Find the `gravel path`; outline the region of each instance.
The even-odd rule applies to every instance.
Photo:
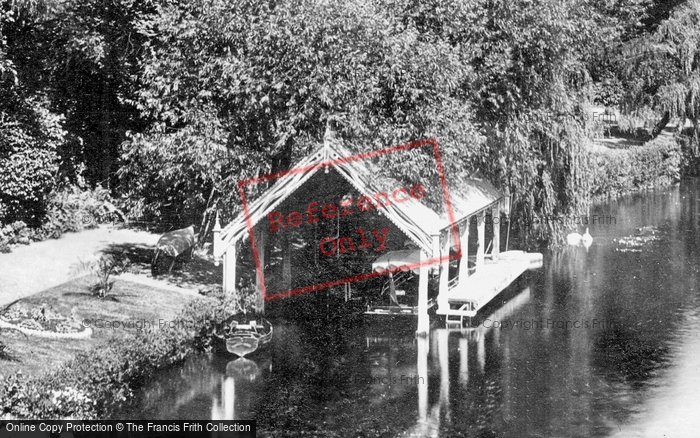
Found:
[[[98,228],[77,233],[67,233],[59,239],[53,239],[16,247],[8,254],[0,254],[0,306],[58,285],[70,280],[70,266],[80,260],[86,260],[96,253],[104,250],[113,245],[155,246],[160,235],[141,231],[114,228],[108,225],[103,225]]]

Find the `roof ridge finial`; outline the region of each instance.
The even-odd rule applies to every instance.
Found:
[[[324,135],[324,145],[325,147],[329,147],[331,142],[335,140],[336,138],[336,134],[335,130],[333,126],[333,118],[332,116],[327,118],[326,123],[326,127]]]
[[[221,229],[222,229],[220,224],[219,213],[218,209],[217,208],[215,219],[215,223],[214,227],[212,231],[221,231]]]
[[[326,127],[324,135],[324,139],[323,152],[322,157],[323,161],[330,161],[332,157],[331,152],[333,149],[332,145],[336,140],[336,133],[333,124],[334,119],[333,116],[329,116],[326,121]],[[328,170],[326,166],[326,174]]]

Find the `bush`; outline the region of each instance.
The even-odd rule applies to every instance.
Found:
[[[678,140],[682,154],[682,162],[681,167],[682,175],[687,176],[700,176],[700,135],[692,128],[683,130],[681,135],[678,136]]]
[[[661,117],[661,115],[658,115],[653,111],[649,109],[644,109],[631,114],[622,114],[619,119],[614,135],[636,140],[641,141],[648,141],[651,139],[652,129]]]
[[[592,158],[594,162],[592,180],[592,196],[599,199],[612,197],[637,190],[667,185],[680,181],[681,159],[681,152],[679,144],[673,138],[660,137],[642,146],[632,147],[628,149],[602,153],[593,153]]]
[[[87,273],[98,281],[91,289],[93,294],[101,298],[106,297],[112,289],[114,283],[111,279],[113,275],[118,275],[123,272],[130,262],[123,252],[122,254],[118,256],[108,254],[96,255],[94,259],[86,261],[80,261],[71,267],[71,276],[74,278]]]
[[[30,419],[51,419],[70,418],[91,419],[104,418],[121,409],[148,380],[158,371],[182,362],[194,352],[207,346],[202,337],[211,332],[208,328],[224,320],[227,312],[220,301],[209,299],[197,299],[188,304],[171,326],[151,327],[138,332],[125,342],[123,339],[112,339],[88,352],[80,354],[54,372],[45,376],[30,378],[19,372],[4,379],[0,378],[0,415]]]
[[[31,236],[31,231],[23,221],[18,221],[0,228],[0,252],[9,252],[10,245],[19,244],[28,244]]]
[[[94,227],[98,224],[113,221],[118,219],[127,220],[124,215],[113,203],[108,191],[101,188],[82,190],[76,186],[69,186],[49,194],[45,207],[45,215],[41,224],[35,228],[29,228],[24,221],[17,221],[3,227],[0,222],[0,252],[10,252],[12,245],[21,244],[28,244],[32,241],[39,241],[58,237],[67,232],[75,232]]]
[[[14,113],[13,117],[0,123],[0,198],[0,222],[8,223],[21,220],[35,226],[39,224],[45,212],[47,198],[55,182],[55,176],[58,170],[58,158],[57,149],[65,140],[66,133],[62,128],[63,118],[49,112],[42,103],[30,100],[18,104],[21,110]],[[10,103],[0,101],[0,110]],[[12,100],[9,96],[0,96],[5,97]]]

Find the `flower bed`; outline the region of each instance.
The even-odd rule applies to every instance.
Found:
[[[81,338],[88,337],[92,334],[92,330],[84,327],[73,315],[66,317],[44,306],[36,307],[19,303],[4,310],[0,315],[0,328],[14,329],[29,335],[49,337]]]

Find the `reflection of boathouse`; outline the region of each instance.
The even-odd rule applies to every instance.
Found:
[[[285,297],[330,287],[344,287],[346,291],[383,273],[372,273],[372,261],[386,252],[405,250],[408,244],[419,251],[418,261],[412,266],[396,266],[389,269],[418,271],[418,332],[428,331],[428,283],[432,278],[438,285],[438,313],[459,318],[473,315],[528,267],[534,256],[514,251],[502,253],[501,217],[509,213],[509,201],[488,182],[476,179],[460,180],[447,175],[444,180],[408,182],[384,176],[378,165],[365,156],[353,156],[338,142],[328,143],[302,160],[289,172],[248,182],[252,184],[277,179],[272,187],[244,208],[244,213],[222,229],[217,223],[214,232],[214,252],[217,260],[224,259],[224,292],[235,293],[240,286],[242,276],[256,266],[257,275],[247,281],[254,283],[259,295],[267,300]],[[435,141],[426,141],[400,149],[377,151],[371,155],[396,160],[409,160],[427,149],[438,150]],[[427,193],[444,194],[442,206],[430,208]],[[243,263],[247,263],[247,269],[236,270]]]

